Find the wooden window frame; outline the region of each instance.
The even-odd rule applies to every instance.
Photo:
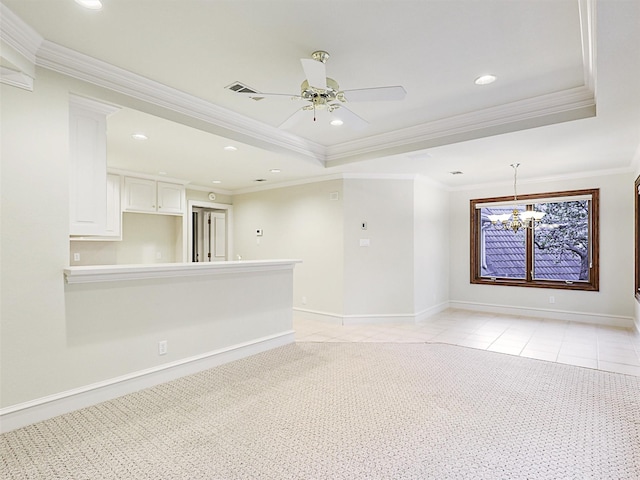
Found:
[[[481,211],[475,205],[496,202],[504,203],[513,200],[512,196],[495,197],[470,200],[470,283],[474,284],[512,286],[586,291],[599,291],[599,189],[585,189],[579,190],[553,192],[523,195],[518,195],[518,202],[528,201],[534,204],[536,200],[553,199],[557,198],[559,202],[565,197],[591,195],[590,233],[590,243],[592,264],[590,270],[589,281],[568,283],[561,280],[547,280],[535,279],[531,276],[533,261],[533,232],[529,230],[525,232],[526,242],[525,246],[526,258],[526,278],[522,279],[502,278],[487,278],[480,275],[481,254],[480,250],[481,244],[480,236],[481,232],[480,219]],[[636,290],[638,301],[640,301],[640,277],[638,261],[636,261]],[[640,254],[640,250],[636,239],[637,259]],[[640,209],[640,199],[636,200],[636,206]],[[636,220],[636,232],[638,232],[638,214]]]

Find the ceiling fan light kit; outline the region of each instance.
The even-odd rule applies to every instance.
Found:
[[[313,111],[313,120],[316,121],[316,110],[327,110],[330,114],[339,110],[342,118],[337,119],[356,129],[361,129],[367,126],[368,122],[341,104],[352,102],[385,101],[396,101],[403,100],[406,95],[405,89],[401,86],[392,86],[346,90],[340,90],[339,83],[334,79],[326,76],[326,63],[330,56],[328,52],[321,50],[312,52],[310,59],[300,59],[306,79],[301,83],[300,94],[267,93],[257,92],[244,92],[240,89],[232,89],[237,93],[255,98],[283,97],[287,96],[294,100],[302,100],[309,103],[299,109],[278,127],[284,129],[289,128],[300,121],[307,111]]]

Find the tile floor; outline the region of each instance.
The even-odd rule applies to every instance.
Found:
[[[303,319],[294,314],[294,327],[297,342],[434,342],[451,344],[585,367],[640,376],[640,334],[634,330],[538,318],[512,316],[450,309],[433,316],[418,324],[402,323],[355,325],[345,326]]]

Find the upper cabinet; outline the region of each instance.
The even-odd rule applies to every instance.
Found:
[[[157,185],[158,213],[183,214],[185,211],[185,205],[186,193],[184,185],[157,181]]]
[[[117,239],[122,239],[122,221],[121,198],[121,176],[109,173],[107,176],[107,213],[105,235]]]
[[[107,235],[107,171],[106,148],[106,119],[108,115],[115,112],[117,108],[82,97],[70,96],[69,123],[70,173],[70,236],[100,236]]]
[[[158,181],[151,179],[126,176],[124,182],[123,210],[131,212],[152,213],[179,215],[183,215],[185,211],[185,200],[186,196],[184,184],[181,184]]]

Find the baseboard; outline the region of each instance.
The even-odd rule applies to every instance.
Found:
[[[453,309],[458,309],[502,314],[524,316],[537,317],[558,320],[600,325],[613,327],[634,329],[634,319],[630,317],[593,313],[531,308],[506,306],[504,305],[488,304],[460,301],[450,301],[449,306]]]
[[[207,369],[294,342],[294,332],[291,330],[274,335],[257,339],[199,355],[103,381],[23,403],[0,409],[0,434],[76,410],[109,400]]]
[[[425,321],[430,317],[442,312],[450,308],[450,302],[447,301],[424,310],[416,314],[416,323]]]
[[[293,310],[294,318],[313,321],[317,321],[334,324],[341,325],[343,324],[343,319],[342,315],[337,314],[333,313],[313,310],[298,308],[294,307]]]
[[[297,318],[341,325],[377,324],[386,323],[416,323],[445,310],[449,307],[448,301],[416,313],[404,314],[359,314],[343,315],[329,312],[325,312],[299,308],[294,308],[294,313]]]
[[[412,314],[384,314],[342,315],[334,313],[297,308],[292,309],[297,318],[341,325],[373,324],[384,323],[415,323],[422,322],[435,315],[449,308],[492,313],[543,318],[623,328],[636,329],[640,330],[640,326],[630,317],[546,309],[528,308],[460,301],[449,301]]]

